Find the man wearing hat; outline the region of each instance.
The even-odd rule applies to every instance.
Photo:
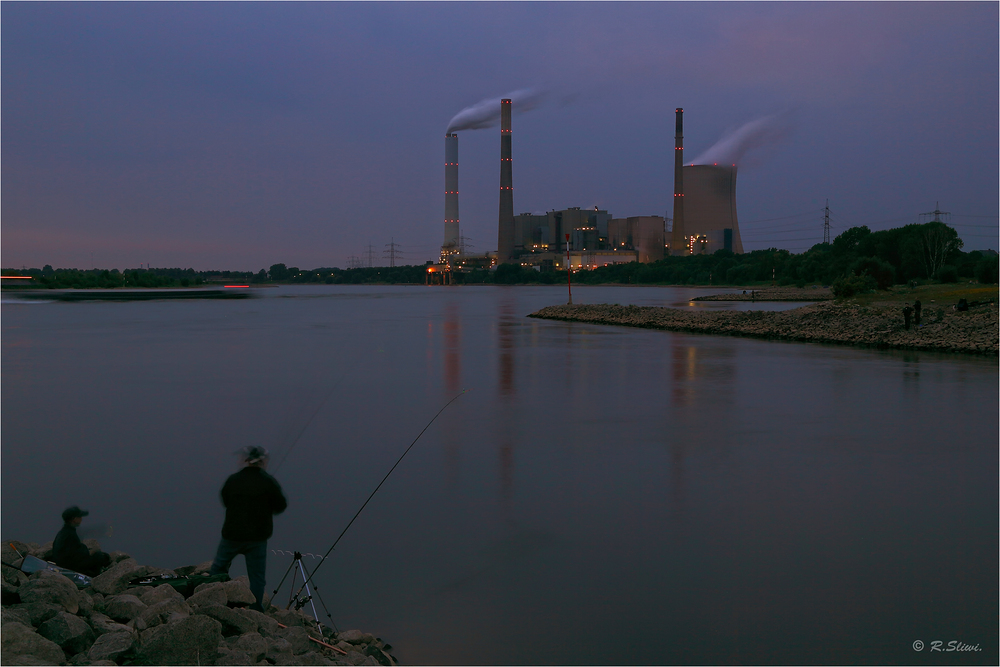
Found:
[[[96,576],[101,569],[109,565],[111,560],[109,554],[99,551],[91,555],[87,546],[82,543],[76,531],[77,527],[82,523],[82,518],[88,515],[88,511],[83,510],[76,506],[72,506],[63,511],[62,516],[64,524],[53,541],[52,559],[57,565],[80,573],[89,576]]]
[[[241,459],[244,467],[238,472],[228,477],[221,491],[221,498],[226,511],[221,540],[210,571],[212,575],[227,573],[234,558],[240,554],[244,554],[251,591],[257,600],[250,608],[263,612],[267,543],[273,532],[273,515],[282,513],[288,505],[279,483],[264,470],[269,458],[267,450],[261,447],[246,447],[241,452]]]

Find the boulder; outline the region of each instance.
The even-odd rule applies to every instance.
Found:
[[[61,612],[42,624],[37,631],[40,635],[56,643],[69,655],[74,655],[84,651],[92,644],[96,636],[91,627],[82,619],[66,612]]]
[[[107,616],[117,621],[123,622],[127,622],[141,615],[143,611],[148,607],[134,595],[123,594],[111,596],[105,599],[104,612]]]
[[[89,650],[87,655],[93,664],[103,660],[117,662],[130,656],[136,648],[135,635],[131,632],[109,632],[98,637]]]
[[[92,579],[91,585],[94,590],[104,595],[112,595],[121,593],[125,591],[130,580],[150,573],[154,568],[139,565],[134,559],[128,558],[114,564],[107,570]]]
[[[141,646],[135,658],[136,664],[165,665],[182,665],[213,664],[219,652],[219,644],[222,639],[222,627],[219,622],[204,615],[193,615],[176,622],[157,626],[141,633]]]
[[[154,627],[163,623],[176,621],[186,616],[190,616],[193,612],[190,606],[182,598],[170,598],[157,602],[143,610],[139,617],[144,628]]]
[[[290,642],[282,637],[272,637],[266,639],[267,648],[266,659],[271,662],[276,662],[279,655],[287,655],[291,656],[293,654]]]
[[[363,652],[367,655],[375,659],[379,664],[387,667],[391,667],[393,663],[392,659],[377,644],[373,643],[366,646]]]
[[[197,613],[208,616],[220,622],[222,626],[222,632],[223,636],[242,635],[249,632],[256,632],[258,625],[254,620],[241,615],[234,610],[222,605],[208,605],[197,608]]]
[[[257,625],[258,632],[265,637],[276,636],[282,629],[275,619],[261,612],[243,608],[235,608],[231,611],[254,621]]]
[[[79,610],[78,590],[73,582],[66,577],[54,571],[48,570],[42,570],[31,575],[27,581],[17,589],[22,603],[36,603],[40,602],[58,605],[71,614],[76,614]]]
[[[125,632],[132,633],[132,629],[126,625],[118,623],[102,613],[97,612],[93,612],[88,619],[91,626],[97,635],[101,635],[110,633]]]
[[[293,610],[279,609],[272,614],[275,620],[289,627],[298,626],[306,627],[315,625],[315,620],[300,610]]]
[[[119,562],[130,558],[129,554],[121,551],[113,551],[109,553],[109,555],[112,565]]]
[[[58,644],[38,634],[30,627],[20,623],[12,622],[5,625],[0,640],[0,661],[6,665],[57,665],[65,662],[66,656]]]
[[[349,650],[346,656],[341,659],[346,660],[349,664],[357,666],[358,665],[364,665],[369,657],[355,650]]]
[[[296,656],[300,665],[334,665],[335,663],[317,651],[312,651]]]
[[[25,555],[31,552],[32,547],[37,548],[38,544],[26,543],[15,540],[4,540],[0,546],[0,560],[11,565],[17,565],[19,560]]]
[[[31,625],[37,626],[62,611],[67,611],[64,607],[60,605],[47,602],[20,603],[15,608],[29,615]]]
[[[227,602],[229,606],[248,606],[257,602],[256,598],[251,591],[249,586],[249,582],[245,575],[224,583],[222,585],[227,595]]]
[[[95,605],[94,597],[82,591],[78,591],[77,595],[78,605],[78,614],[87,616],[94,611]]]
[[[172,586],[166,583],[155,587],[149,587],[139,596],[143,603],[150,606],[161,601],[169,599],[184,599],[183,595]]]
[[[338,640],[345,641],[355,645],[363,642],[363,633],[359,630],[354,630],[348,630],[341,632],[337,635]]]
[[[231,646],[232,650],[237,651],[242,651],[248,654],[254,663],[264,658],[268,648],[267,643],[257,632],[250,632],[239,637]]]
[[[28,626],[32,626],[30,614],[26,610],[20,609],[20,605],[16,606],[3,606],[0,610],[0,616],[2,616],[2,620],[0,624],[5,625],[9,622],[18,622]]]
[[[3,582],[9,584],[15,588],[19,587],[28,581],[28,577],[24,572],[6,567],[0,567],[2,571],[2,576]]]
[[[252,658],[248,652],[236,650],[220,650],[219,654],[214,664],[217,665],[251,665],[256,664],[257,660]]]
[[[221,583],[203,585],[196,588],[196,592],[188,599],[188,604],[193,608],[216,605],[227,606],[228,597]]]
[[[299,626],[294,627],[289,627],[285,629],[281,636],[284,639],[289,642],[293,654],[300,654],[308,652],[314,649],[317,645],[309,639],[309,635],[305,628]]]

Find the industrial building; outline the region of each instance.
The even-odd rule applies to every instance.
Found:
[[[513,200],[511,99],[504,98],[500,108],[501,142],[497,250],[495,254],[467,255],[461,252],[458,193],[458,135],[450,132],[445,138],[445,231],[440,263],[459,270],[475,267],[494,267],[500,263],[515,262],[536,268],[593,267],[614,263],[636,261],[647,263],[663,259],[668,252],[673,255],[710,254],[720,249],[742,254],[743,248],[738,227],[736,207],[736,165],[683,165],[683,109],[676,108],[673,215],[673,229],[669,234],[662,216],[635,216],[615,219],[607,210],[575,207],[540,214],[524,213],[515,216]]]
[[[675,119],[675,159],[673,228],[670,246],[671,255],[711,254],[721,249],[743,254],[743,248],[738,226],[736,204],[736,165],[683,165],[683,108],[677,108]]]

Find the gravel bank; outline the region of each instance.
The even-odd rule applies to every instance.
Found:
[[[967,353],[997,356],[998,352],[998,314],[996,302],[977,306],[965,312],[925,308],[922,325],[904,329],[901,308],[891,306],[864,306],[823,302],[783,312],[744,311],[698,312],[671,308],[610,305],[575,305],[549,306],[529,315],[537,318],[628,326],[685,332],[740,336],[776,340],[841,344],[872,348]]]

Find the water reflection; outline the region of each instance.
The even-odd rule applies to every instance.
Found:
[[[514,458],[514,410],[516,392],[515,371],[515,337],[522,319],[515,315],[515,300],[512,292],[507,292],[498,300],[497,333],[498,365],[498,399],[497,403],[498,447],[501,498],[508,510],[513,490]]]

